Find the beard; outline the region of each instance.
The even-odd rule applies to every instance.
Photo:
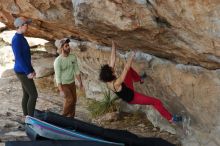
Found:
[[[69,55],[70,51],[70,49],[66,50],[64,50],[64,54]]]

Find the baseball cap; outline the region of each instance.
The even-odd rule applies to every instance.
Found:
[[[32,21],[32,19],[27,19],[23,17],[19,17],[15,19],[14,24],[15,27],[19,27],[25,24],[30,24]]]
[[[60,49],[64,46],[63,45],[70,42],[70,39],[68,38],[64,38],[62,39],[58,42],[56,46],[57,46],[58,49]]]

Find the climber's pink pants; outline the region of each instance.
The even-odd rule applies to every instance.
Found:
[[[166,108],[165,108],[160,100],[153,97],[147,96],[139,93],[135,91],[134,92],[134,97],[132,101],[128,103],[131,104],[137,104],[146,105],[150,105],[154,106],[155,110],[156,108],[158,112],[165,118],[169,121],[173,118],[172,117],[171,112],[170,114]],[[141,78],[140,77],[134,69],[130,68],[129,71],[128,71],[124,81],[125,85],[131,89],[134,90],[133,83],[133,82],[137,82],[140,81]]]

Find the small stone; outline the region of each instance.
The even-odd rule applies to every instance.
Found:
[[[139,124],[138,127],[142,127],[142,128],[147,126],[143,125],[145,124]]]
[[[152,130],[153,131],[157,131],[157,128],[154,127]]]

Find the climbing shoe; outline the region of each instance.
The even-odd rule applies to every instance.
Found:
[[[172,120],[174,123],[179,123],[183,121],[183,120],[182,116],[178,115],[173,115]]]
[[[145,72],[141,75],[140,76],[141,80],[140,78],[140,84],[143,84],[144,82],[144,80],[147,76]]]

